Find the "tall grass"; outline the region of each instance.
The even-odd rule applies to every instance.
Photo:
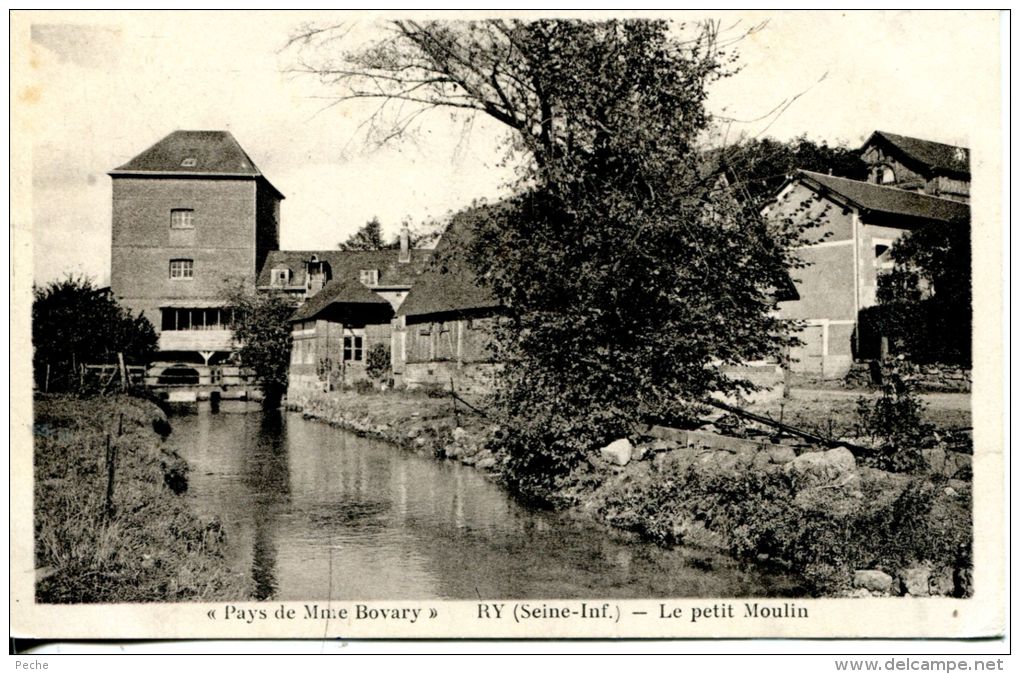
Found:
[[[187,466],[180,457],[165,448],[156,430],[167,421],[160,410],[149,402],[123,396],[84,398],[45,395],[36,399],[35,484],[35,552],[37,571],[36,598],[43,603],[207,601],[249,598],[249,580],[230,569],[225,556],[226,540],[219,522],[199,520],[178,493]],[[106,508],[107,473],[106,452],[107,435],[117,451],[112,510]]]

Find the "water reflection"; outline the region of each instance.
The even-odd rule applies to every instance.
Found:
[[[175,418],[170,440],[193,466],[189,497],[203,514],[223,519],[231,544],[231,562],[239,569],[250,569],[259,599],[301,600],[561,597],[761,596],[799,593],[790,581],[739,568],[727,559],[684,550],[669,551],[639,543],[590,524],[522,508],[471,468],[429,460],[294,415],[203,413]]]

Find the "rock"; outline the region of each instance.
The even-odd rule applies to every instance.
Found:
[[[625,466],[630,462],[633,452],[633,446],[629,440],[625,438],[621,438],[602,448],[600,452],[602,459],[619,466]]]
[[[945,470],[945,475],[950,478],[961,479],[967,480],[972,478],[972,456],[961,452],[955,452],[951,451],[946,453]]]
[[[805,453],[785,464],[785,468],[792,477],[794,485],[798,490],[804,488],[818,486],[844,480],[856,472],[856,462],[851,452],[843,446],[826,451]]]
[[[943,567],[930,575],[928,589],[930,595],[937,596],[952,596],[954,589],[953,569],[950,567]]]
[[[872,569],[870,570],[855,570],[853,578],[853,586],[875,592],[887,593],[892,589],[893,579],[889,574],[879,570]]]
[[[951,498],[956,498],[959,494],[954,488],[950,487],[946,487],[944,490],[945,495]]]
[[[903,592],[915,597],[929,595],[929,581],[931,574],[931,567],[927,564],[920,564],[900,571],[900,581]]]
[[[780,445],[778,446],[773,446],[767,450],[767,454],[771,462],[775,464],[783,464],[788,463],[796,459],[796,454],[792,447]]]
[[[931,473],[945,475],[947,466],[946,467],[947,454],[945,450],[938,448],[926,448],[921,450],[922,456],[927,468]]]
[[[637,461],[641,461],[647,458],[650,454],[648,446],[643,444],[635,445],[632,456],[632,460]]]
[[[867,588],[862,587],[852,590],[849,594],[849,596],[855,598],[869,598],[873,596],[871,592]]]
[[[470,434],[463,427],[457,426],[459,427],[454,428],[452,432],[453,441],[457,443],[464,443],[470,438]]]

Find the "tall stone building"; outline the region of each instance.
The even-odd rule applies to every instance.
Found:
[[[224,359],[234,347],[222,298],[225,284],[241,282],[253,288],[259,271],[270,252],[279,249],[280,201],[285,197],[271,184],[229,132],[177,130],[112,172],[112,246],[111,289],[125,307],[143,313],[158,328],[160,360],[207,363]]]

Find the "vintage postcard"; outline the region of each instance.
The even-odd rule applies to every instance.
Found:
[[[11,12],[11,633],[22,638],[971,638],[1003,635],[1006,605],[1002,304],[1002,15],[991,11],[719,12]]]

